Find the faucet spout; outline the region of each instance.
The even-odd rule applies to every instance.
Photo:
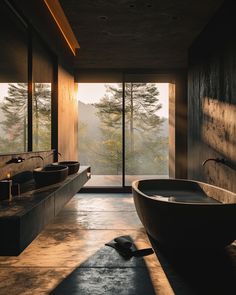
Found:
[[[222,158],[223,159],[219,158],[208,158],[210,159],[206,159],[202,164],[203,167],[207,162],[212,161],[217,162],[215,163],[219,163],[226,164],[226,160]]]
[[[35,158],[40,158],[43,162],[44,160],[44,158],[43,157],[39,155],[34,155],[36,156],[30,156],[30,157],[25,160],[27,160]]]
[[[52,152],[46,156],[44,157],[47,158],[52,155],[54,156],[57,155],[61,157],[62,157],[62,154],[61,153],[57,151],[54,151]]]

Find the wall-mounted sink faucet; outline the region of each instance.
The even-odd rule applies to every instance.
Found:
[[[43,162],[44,160],[44,158],[42,156],[38,155],[33,155],[35,156],[30,156],[30,157],[25,160],[27,160],[35,158],[40,158]]]
[[[54,151],[52,152],[46,156],[45,157],[44,159],[50,157],[51,155],[56,156],[54,155],[59,155],[61,158],[62,154],[61,153],[57,151]]]
[[[34,158],[40,158],[43,162],[44,160],[45,159],[41,156],[39,155],[35,155],[33,156],[28,157],[30,158],[26,158],[26,159],[19,156],[20,157],[14,157],[8,161],[7,160],[6,164],[17,163],[22,163],[24,161]]]

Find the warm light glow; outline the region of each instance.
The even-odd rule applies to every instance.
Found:
[[[7,179],[10,179],[11,175],[10,173],[7,173]]]
[[[234,138],[231,136],[236,128],[236,124],[235,120],[236,114],[236,106],[228,103],[224,102],[208,97],[204,97],[202,100],[202,110],[204,121],[201,127],[201,135],[204,142],[222,155],[222,156],[227,155],[227,158],[234,159],[235,155],[235,149]]]
[[[87,177],[90,178],[91,177],[91,173],[89,172],[87,172]]]
[[[80,47],[73,33],[71,28],[63,11],[58,1],[55,1],[55,0],[52,2],[48,0],[44,0],[44,2],[49,10],[57,25],[63,36],[72,52],[75,57],[76,55],[76,49]]]

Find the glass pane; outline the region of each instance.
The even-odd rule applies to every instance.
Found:
[[[27,46],[28,42],[28,35],[25,27],[16,16],[2,0],[0,3],[0,17],[1,35],[0,58],[0,153],[19,152],[27,151],[27,100],[28,86],[27,82],[28,74],[27,62],[28,56],[28,50]]]
[[[50,150],[51,148],[51,99],[52,93],[53,71],[53,66],[52,57],[47,50],[39,40],[34,37],[33,44],[33,87],[32,91],[33,113],[33,151]]]
[[[107,84],[103,83],[80,83],[78,87],[79,119],[79,160],[82,165],[89,165],[92,169],[92,179],[85,185],[90,186],[122,186],[122,126],[122,83],[111,83]]]
[[[164,178],[168,177],[168,157],[169,151],[168,144],[169,140],[168,127],[168,83],[125,83],[125,175],[125,185],[131,185],[132,181],[137,179],[152,178]]]
[[[33,83],[33,151],[51,150],[51,83]]]

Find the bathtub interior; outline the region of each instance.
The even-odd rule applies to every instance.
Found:
[[[141,180],[136,183],[138,189],[144,194],[154,199],[162,201],[182,203],[195,203],[202,204],[200,203],[215,204],[236,204],[236,194],[226,190],[208,184],[195,181],[184,180],[170,179],[157,179],[155,180]]]

